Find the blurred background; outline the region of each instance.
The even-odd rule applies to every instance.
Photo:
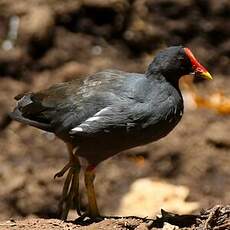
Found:
[[[65,0],[0,0],[0,150],[0,221],[9,218],[35,216],[48,218],[57,216],[57,207],[61,194],[64,179],[53,180],[53,176],[68,160],[68,155],[64,144],[53,136],[36,129],[9,120],[7,113],[12,110],[15,103],[14,98],[17,94],[28,91],[37,91],[58,82],[65,81],[82,75],[86,76],[106,68],[112,68],[143,73],[157,51],[170,45],[183,45],[189,47],[200,61],[214,77],[214,81],[200,81],[187,78],[180,83],[185,101],[185,113],[183,119],[172,133],[166,138],[156,143],[130,150],[103,163],[97,169],[96,188],[99,206],[104,214],[153,216],[163,208],[169,211],[180,213],[193,213],[216,204],[230,204],[230,156],[230,47],[230,0],[224,0]],[[85,208],[86,201],[82,186],[81,191],[82,209]],[[73,219],[76,215],[73,210],[70,215]]]

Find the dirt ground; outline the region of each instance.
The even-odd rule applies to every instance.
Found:
[[[230,229],[229,223],[230,211],[230,207],[215,206],[214,208],[201,212],[200,215],[177,215],[169,213],[162,211],[162,217],[160,218],[152,219],[136,217],[107,217],[103,219],[94,221],[92,225],[92,221],[88,220],[84,221],[78,219],[74,221],[70,221],[66,222],[60,220],[54,219],[41,219],[29,218],[25,220],[17,221],[11,220],[4,223],[0,223],[0,230],[2,226],[5,230],[10,229],[23,229],[27,230],[33,229],[37,230],[44,229],[89,229],[93,230],[100,229],[104,230],[111,229],[120,229],[118,230],[133,229],[146,230],[150,229],[155,230],[160,229],[169,230],[178,229],[187,230],[192,229],[196,230],[201,229],[206,230],[211,229],[226,230]]]
[[[0,151],[0,229],[180,229],[230,229],[229,217],[230,189],[230,156],[230,115],[229,111],[230,91],[230,31],[225,28],[230,28],[230,4],[228,0],[215,1],[175,0],[136,0],[132,1],[118,0],[105,1],[101,0],[68,1],[54,0],[45,1],[19,0],[0,0]],[[106,68],[113,68],[136,72],[143,72],[153,57],[156,51],[164,47],[178,44],[182,44],[191,48],[198,58],[214,76],[214,81],[193,81],[197,93],[208,100],[212,98],[215,104],[221,98],[221,103],[227,102],[221,111],[210,105],[203,104],[199,107],[194,101],[192,89],[186,86],[186,81],[181,83],[185,104],[185,112],[182,120],[172,133],[160,141],[122,153],[104,162],[97,167],[96,189],[99,206],[103,215],[124,216],[120,218],[108,218],[94,222],[78,220],[76,212],[72,209],[67,223],[57,219],[57,207],[61,194],[64,178],[53,180],[54,174],[61,169],[69,159],[65,145],[53,136],[36,129],[9,120],[7,114],[14,106],[13,96],[26,91],[37,91],[55,83],[83,75],[87,75]],[[143,179],[148,180],[145,189],[146,201],[135,193],[135,186]],[[152,189],[157,181],[160,190],[167,183],[171,194]],[[86,199],[82,183],[81,194],[82,211],[86,208]],[[185,195],[180,195],[178,188],[186,190]],[[146,203],[150,204],[150,210],[146,216]],[[161,213],[161,207],[166,211],[161,217],[155,217]],[[134,215],[135,217],[125,218],[125,216]],[[222,95],[219,99],[214,95]],[[157,197],[162,197],[161,203]]]

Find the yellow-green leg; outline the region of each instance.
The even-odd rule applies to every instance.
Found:
[[[98,217],[100,216],[99,211],[97,205],[95,192],[94,187],[94,181],[95,177],[94,168],[90,167],[88,167],[85,172],[85,184],[87,192],[88,202],[88,216],[93,217]]]

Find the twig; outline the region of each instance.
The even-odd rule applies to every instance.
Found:
[[[218,212],[220,208],[219,204],[218,206],[214,207],[209,214],[204,226],[204,230],[209,230],[211,225],[211,221],[212,221],[217,212],[217,210]]]

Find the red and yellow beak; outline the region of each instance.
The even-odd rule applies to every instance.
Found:
[[[189,48],[184,48],[186,54],[190,60],[191,61],[192,67],[195,73],[195,76],[198,76],[203,78],[206,79],[210,80],[213,79],[211,75],[206,69],[206,68],[199,63]]]

